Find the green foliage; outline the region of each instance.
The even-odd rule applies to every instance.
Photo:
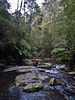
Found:
[[[30,47],[29,43],[22,39],[19,44],[19,47],[15,47],[18,51],[20,55],[25,55],[23,56],[27,57],[31,58],[32,56],[31,49],[31,45]]]
[[[65,48],[54,48],[52,52],[53,53],[64,52],[65,50]]]
[[[72,59],[72,57],[75,52],[75,0],[60,0],[60,5],[58,5],[58,4],[57,0],[45,0],[43,6],[39,12],[39,8],[36,2],[36,0],[27,0],[23,5],[25,6],[20,5],[21,8],[15,12],[13,16],[9,14],[7,3],[8,5],[10,4],[6,1],[8,0],[2,0],[0,3],[0,48],[1,50],[5,50],[9,48],[10,52],[12,50],[14,53],[16,50],[18,51],[20,56],[24,56],[25,57],[30,58],[33,56],[51,57],[51,54],[55,54],[59,59],[63,60],[67,60]],[[21,16],[21,10],[22,6],[24,9],[24,14],[25,15]],[[8,57],[9,56],[11,60],[12,60],[13,57],[10,57],[11,56],[9,53]],[[62,7],[64,9],[60,9],[59,6]],[[26,12],[26,8],[28,8],[28,12]],[[28,13],[29,12],[31,13]]]
[[[59,45],[63,42],[58,42],[56,45],[59,47],[56,47],[53,49],[51,53],[52,53],[52,56],[54,54],[57,58],[58,56],[59,61],[60,60],[66,61],[65,60],[67,61],[72,59],[73,52],[69,49],[71,48],[67,48],[65,43],[64,47],[62,44],[61,46]]]
[[[9,56],[7,57],[8,63],[12,63],[16,61],[15,60],[12,56]]]
[[[75,0],[61,0],[60,4],[63,5],[63,11],[61,11],[61,12],[57,17],[53,24],[53,31],[54,37],[54,41],[53,45],[54,43],[54,48],[52,52],[52,54],[54,54],[61,60],[67,60],[67,61],[73,58],[73,56],[75,53],[75,27],[74,29],[75,25],[75,9],[74,11],[75,7]]]

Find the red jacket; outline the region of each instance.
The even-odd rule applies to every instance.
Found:
[[[35,64],[39,64],[39,63],[34,57],[35,61]]]

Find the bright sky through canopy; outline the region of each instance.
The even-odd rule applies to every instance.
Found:
[[[17,9],[17,0],[8,0],[8,1],[11,5],[11,12],[12,12],[16,11],[14,10]],[[39,6],[41,6],[41,3],[45,0],[36,0]]]

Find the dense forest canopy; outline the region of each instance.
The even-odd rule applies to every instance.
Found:
[[[64,61],[68,61],[72,60],[75,54],[75,0],[44,0],[43,4],[42,2],[42,7],[39,7],[36,1],[37,0],[21,0],[21,3],[19,3],[19,0],[17,0],[17,4],[16,8],[17,8],[13,14],[9,13],[9,10],[12,5],[9,4],[8,0],[0,0],[0,58],[4,58],[8,60],[15,61],[17,60],[18,61],[22,59],[23,58],[43,57],[56,57],[60,60]]]

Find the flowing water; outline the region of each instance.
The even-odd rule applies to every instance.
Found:
[[[55,78],[59,79],[62,83],[62,85],[53,86],[49,86],[48,83],[44,83],[44,88],[41,90],[37,92],[29,93],[23,92],[22,89],[24,87],[19,87],[14,85],[14,81],[15,77],[20,73],[15,72],[15,71],[4,73],[5,72],[0,72],[0,100],[75,100],[75,81],[74,76],[65,74],[68,73],[65,70],[65,65],[57,65],[59,64],[55,65],[54,66],[52,69],[43,69],[46,71],[41,73],[45,73],[45,74],[50,76],[51,78]],[[6,66],[9,67],[13,67],[11,66]]]

